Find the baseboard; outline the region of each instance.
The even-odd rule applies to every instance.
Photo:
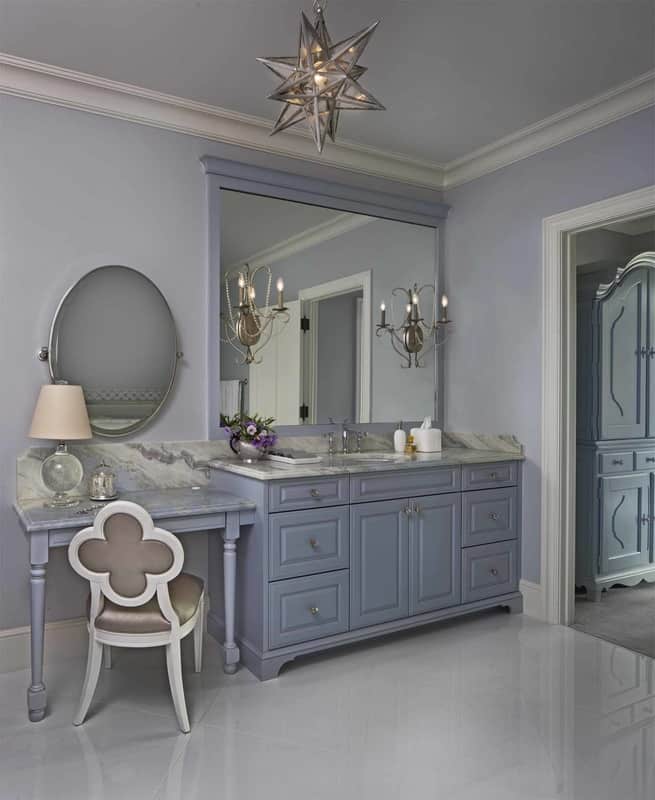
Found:
[[[527,580],[521,580],[519,586],[519,590],[523,596],[524,604],[523,614],[543,621],[545,619],[543,597],[543,590],[541,585]]]
[[[58,663],[72,659],[82,657],[86,654],[88,642],[87,626],[85,618],[72,619],[47,623],[45,633],[45,653],[44,660],[46,664]],[[30,668],[30,628],[27,626],[19,628],[0,630],[0,674]]]

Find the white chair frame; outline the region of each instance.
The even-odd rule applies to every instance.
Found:
[[[179,725],[183,732],[188,733],[190,729],[182,678],[181,655],[181,639],[194,632],[194,665],[196,673],[202,669],[202,650],[205,614],[205,594],[204,589],[197,609],[192,618],[182,625],[171,604],[168,583],[181,572],[184,560],[184,551],[178,539],[168,531],[156,527],[147,511],[137,504],[126,501],[115,501],[102,508],[96,516],[93,525],[78,532],[70,542],[68,550],[69,560],[74,570],[90,582],[91,602],[88,625],[89,633],[89,646],[86,673],[79,706],[73,721],[75,725],[81,725],[85,719],[96,689],[104,654],[105,667],[111,667],[111,646],[137,648],[164,646],[166,650],[166,662],[172,698]],[[143,540],[157,540],[169,547],[173,555],[173,563],[166,572],[159,574],[145,574],[146,588],[139,596],[126,597],[117,593],[110,584],[110,572],[100,573],[88,570],[79,560],[79,549],[83,543],[91,539],[104,539],[104,525],[108,518],[118,513],[127,514],[139,522],[143,532]],[[141,606],[150,600],[155,594],[163,616],[170,624],[170,631],[140,634],[111,632],[96,628],[95,621],[103,609],[105,597],[117,605],[129,607]]]

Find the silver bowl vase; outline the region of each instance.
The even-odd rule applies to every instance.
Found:
[[[238,454],[241,460],[246,463],[253,463],[260,460],[263,457],[264,453],[263,449],[244,441],[240,441],[237,445],[238,449]]]

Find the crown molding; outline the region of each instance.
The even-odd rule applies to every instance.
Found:
[[[319,154],[310,135],[301,130],[292,130],[270,137],[271,121],[222,108],[87,74],[6,54],[0,52],[0,93],[38,101],[239,146],[432,189],[441,190],[443,182],[443,168],[438,164],[342,140]]]
[[[598,96],[566,109],[470,153],[445,165],[445,178],[443,189],[453,188],[531,156],[627,116],[655,105],[655,69]]]
[[[644,109],[655,105],[655,69],[605,93],[569,108],[445,164],[441,164],[342,140],[319,154],[309,134],[301,130],[292,130],[270,137],[270,120],[51,65],[0,53],[0,93],[52,104],[256,150],[440,191],[456,187]]]
[[[334,218],[310,227],[303,231],[235,262],[228,267],[226,271],[232,271],[247,263],[256,266],[261,263],[272,264],[286,259],[293,255],[354,230],[377,220],[377,218],[359,214],[342,213]]]

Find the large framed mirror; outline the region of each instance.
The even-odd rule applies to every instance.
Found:
[[[169,305],[161,292],[151,280],[136,270],[125,266],[109,265],[94,269],[81,278],[63,297],[54,316],[49,338],[48,359],[52,381],[82,385],[93,433],[103,437],[122,437],[141,429],[157,415],[166,402],[174,383],[179,355],[176,327]]]
[[[436,313],[436,298],[441,289],[439,229],[447,213],[447,206],[361,191],[205,157],[209,183],[210,261],[210,371],[210,431],[216,431],[221,418],[241,411],[275,418],[278,431],[298,433],[342,422],[366,426],[415,421],[429,415],[439,424],[441,413],[441,368],[439,352],[426,342],[426,356],[412,361],[411,369],[392,347],[388,337],[376,335],[383,302],[387,323],[399,324],[406,312],[407,294],[415,286],[424,288],[425,315]]]

